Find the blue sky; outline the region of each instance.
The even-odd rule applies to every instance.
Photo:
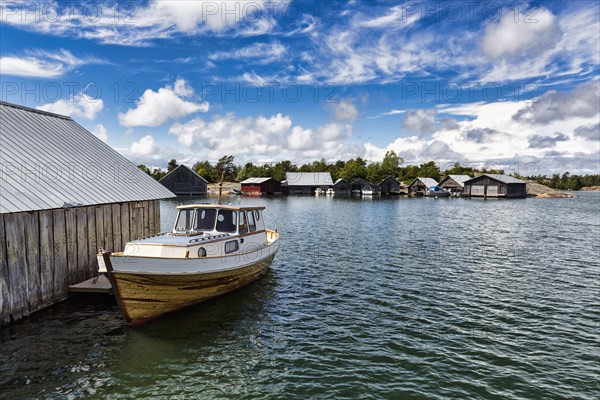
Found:
[[[178,1],[131,2],[1,2],[0,70],[3,100],[69,115],[134,162],[163,167],[171,157],[190,165],[205,158],[213,161],[226,154],[234,154],[239,162],[307,161],[323,157],[330,161],[360,156],[379,161],[388,149],[397,151],[409,164],[432,160],[444,165],[455,162],[500,166],[522,173],[584,172],[598,173],[600,152],[599,121],[600,7],[593,1],[502,2],[277,1]]]

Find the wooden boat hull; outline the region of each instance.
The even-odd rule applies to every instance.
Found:
[[[214,272],[191,274],[144,274],[113,271],[108,272],[119,306],[129,326],[140,324],[156,318],[168,313],[176,311],[225,294],[240,288],[256,280],[266,272],[276,253],[272,253],[267,257],[255,263],[242,267]]]

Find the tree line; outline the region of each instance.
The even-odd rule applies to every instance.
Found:
[[[404,165],[404,160],[393,151],[388,151],[381,162],[374,162],[368,163],[365,159],[358,157],[345,161],[328,162],[323,159],[300,165],[295,164],[288,160],[272,163],[257,164],[250,162],[242,166],[234,163],[234,156],[228,155],[221,158],[215,163],[204,161],[196,163],[190,168],[211,183],[219,182],[222,176],[224,181],[239,182],[252,177],[270,177],[280,181],[284,181],[286,172],[329,172],[333,180],[342,179],[351,182],[359,178],[363,178],[370,182],[379,183],[390,175],[401,182],[408,184],[418,177],[429,177],[435,179],[439,182],[443,176],[452,174],[474,176],[484,173],[504,174],[504,170],[491,168],[479,168],[463,165],[457,162],[451,165],[441,167],[433,161],[416,165]],[[516,177],[535,181],[555,189],[578,190],[586,186],[600,186],[600,175],[571,175],[567,172],[561,176],[555,174],[550,178],[542,175],[527,177],[512,174]],[[158,168],[151,170],[144,164],[137,166],[158,181],[180,165],[172,158],[165,170]]]

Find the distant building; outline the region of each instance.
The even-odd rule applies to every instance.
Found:
[[[381,194],[400,194],[401,190],[401,185],[396,179],[391,176],[386,177],[383,181],[379,183],[379,186]]]
[[[333,187],[334,193],[337,195],[350,195],[351,193],[351,185],[346,181],[342,179],[338,179],[334,184]]]
[[[438,182],[433,178],[429,178],[417,177],[408,187],[408,191],[410,195],[424,195],[428,188],[438,186]]]
[[[484,174],[464,182],[464,187],[463,196],[471,197],[516,198],[522,198],[526,197],[526,183],[519,179],[510,176],[497,174]]]
[[[465,182],[471,179],[471,177],[467,175],[448,175],[439,183],[439,187],[453,193],[462,193],[464,189],[464,182]]]
[[[356,193],[356,192],[360,191],[360,193],[362,193],[366,191],[372,191],[373,194],[378,194],[380,193],[380,189],[378,185],[372,183],[363,178],[357,178],[352,184],[352,192]]]
[[[160,231],[160,199],[175,197],[172,193],[117,152],[78,124],[70,117],[49,113],[0,101],[0,326],[28,315],[69,296],[69,285],[77,284],[95,276],[98,270],[97,253],[100,248],[110,251],[122,251],[127,241],[156,234]]]
[[[265,194],[270,195],[268,194],[282,193],[281,182],[280,182],[272,178],[250,178],[241,182],[241,191],[245,194],[257,194],[255,195]]]
[[[291,172],[286,172],[286,180],[282,184],[282,190],[284,194],[295,195],[313,195],[318,187],[325,191],[333,186],[333,182],[330,173],[326,172],[313,173]]]
[[[208,181],[188,167],[184,165],[179,165],[162,178],[159,182],[171,191],[177,195],[206,195],[207,193]]]

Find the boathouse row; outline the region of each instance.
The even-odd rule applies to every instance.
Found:
[[[7,103],[0,101],[0,326],[19,319],[68,296],[69,286],[93,277],[98,269],[96,254],[99,248],[115,251],[122,251],[124,243],[131,239],[156,234],[160,227],[160,214],[159,199],[174,197],[172,193],[121,155],[70,118]]]

